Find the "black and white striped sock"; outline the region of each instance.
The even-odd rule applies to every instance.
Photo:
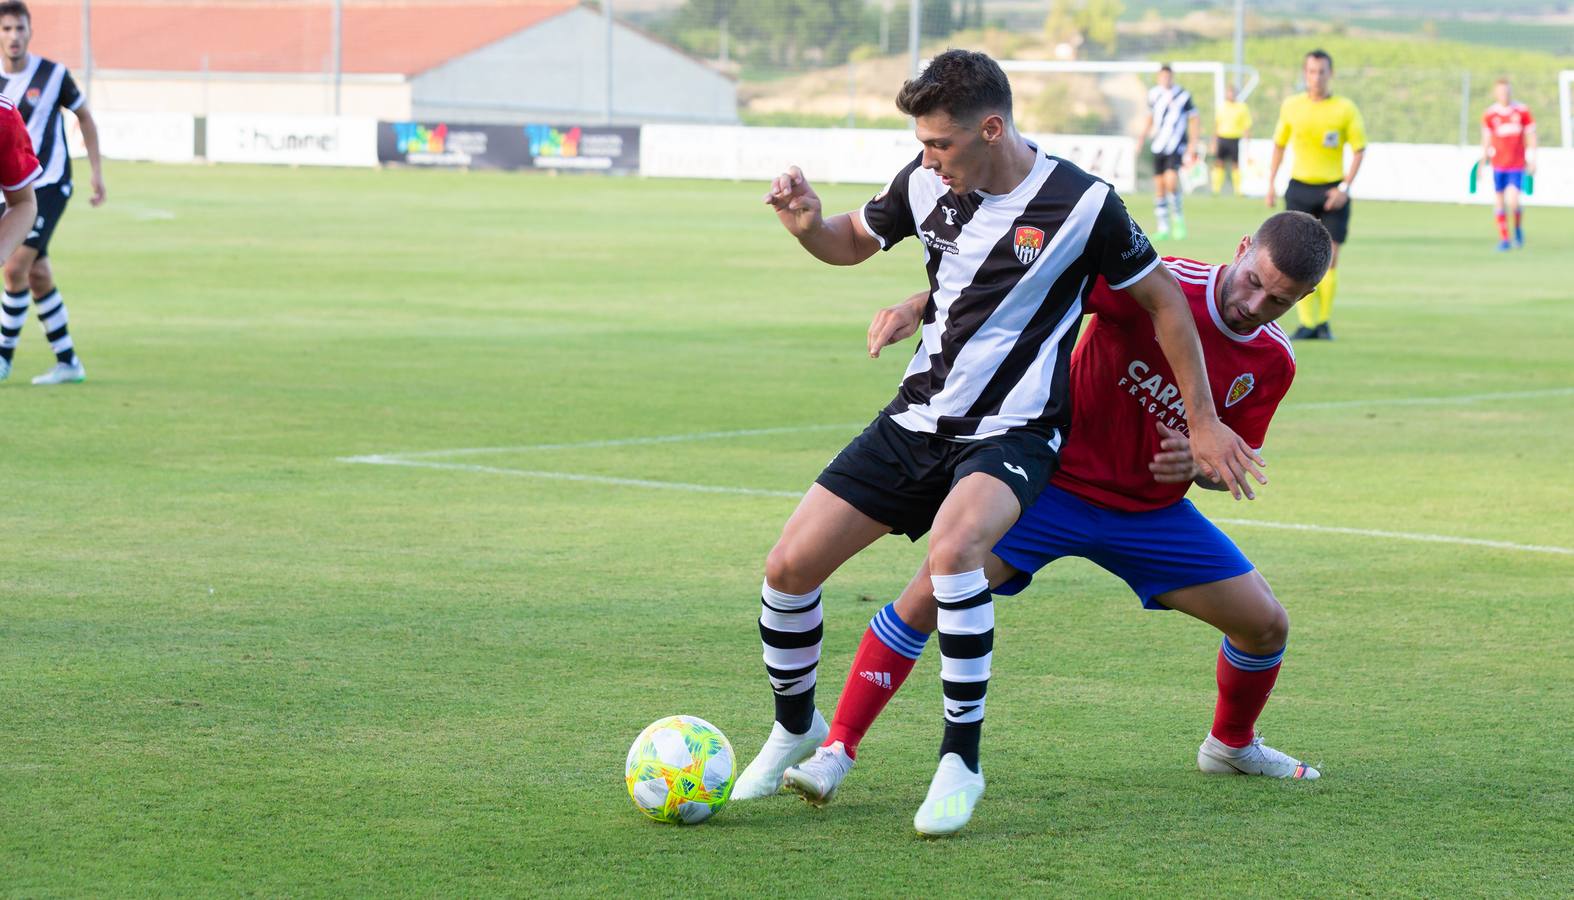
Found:
[[[979,747],[988,683],[990,677],[994,634],[994,615],[992,597],[984,570],[980,568],[966,573],[931,576],[938,607],[938,626],[945,722],[940,754],[957,753],[972,771],[979,771]]]
[[[761,612],[759,626],[763,647],[763,657],[775,699],[775,720],[793,734],[806,734],[813,723],[816,671],[821,651],[822,627],[821,591],[818,587],[806,594],[794,595],[775,590],[767,583],[763,583]]]
[[[58,288],[42,296],[34,298],[36,314],[42,324],[58,362],[69,365],[75,361],[74,346],[68,328],[68,315]]]
[[[5,292],[3,302],[0,302],[0,359],[11,361],[18,343],[21,330],[25,323],[26,315],[31,296],[29,291],[24,288],[20,293]]]

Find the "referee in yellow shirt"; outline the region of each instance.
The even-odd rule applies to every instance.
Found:
[[[1350,209],[1350,188],[1361,166],[1367,141],[1362,118],[1356,106],[1347,98],[1331,96],[1328,89],[1333,67],[1330,55],[1316,49],[1304,57],[1305,92],[1285,99],[1275,130],[1266,201],[1269,208],[1276,206],[1276,179],[1287,145],[1293,145],[1294,161],[1285,197],[1286,209],[1311,213],[1322,221],[1333,240],[1333,263],[1314,293],[1301,300],[1297,307],[1301,325],[1292,338],[1332,340],[1329,323],[1337,282],[1337,266],[1341,247],[1347,238]],[[1354,150],[1349,169],[1344,170],[1344,149],[1347,144]]]
[[[1246,104],[1237,100],[1237,90],[1232,84],[1226,87],[1226,101],[1218,110],[1215,117],[1215,141],[1211,176],[1213,193],[1218,196],[1222,191],[1227,165],[1233,191],[1236,196],[1240,196],[1240,149],[1242,142],[1248,138],[1252,120],[1249,109]]]

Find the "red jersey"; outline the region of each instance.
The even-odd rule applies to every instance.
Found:
[[[1494,169],[1500,171],[1523,170],[1526,166],[1526,133],[1534,128],[1534,119],[1525,104],[1514,102],[1506,106],[1495,103],[1487,109],[1483,117],[1483,128],[1491,137],[1491,164]]]
[[[1061,465],[1051,483],[1095,505],[1130,512],[1152,511],[1180,501],[1191,484],[1156,482],[1148,467],[1163,438],[1155,423],[1186,433],[1184,403],[1170,365],[1159,346],[1150,315],[1123,293],[1112,291],[1101,278],[1084,306],[1093,316],[1071,358],[1073,423],[1061,456]],[[1207,365],[1209,384],[1220,419],[1253,447],[1261,449],[1272,416],[1294,378],[1295,362],[1289,339],[1274,322],[1245,335],[1234,332],[1221,320],[1214,298],[1225,267],[1168,257],[1163,261],[1181,285],[1193,313]]]
[[[34,153],[29,133],[14,104],[0,95],[0,190],[11,191],[19,190],[37,179],[42,173],[42,169]]]

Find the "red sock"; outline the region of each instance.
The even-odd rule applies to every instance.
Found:
[[[836,709],[824,746],[841,740],[850,756],[855,758],[858,745],[888,701],[909,675],[916,661],[890,648],[879,638],[872,627],[865,632],[854,659]]]
[[[1502,211],[1498,211],[1495,215],[1495,220],[1502,240],[1508,240],[1509,234],[1506,213]]]
[[[1225,745],[1238,748],[1248,746],[1253,739],[1255,723],[1266,703],[1276,681],[1281,665],[1277,660],[1269,667],[1253,671],[1236,667],[1227,657],[1225,647],[1221,645],[1216,666],[1216,679],[1219,692],[1211,734]],[[1282,653],[1259,657],[1246,656],[1227,644],[1234,654],[1247,660],[1270,660]]]
[[[1522,210],[1516,210],[1514,214],[1514,228],[1517,230],[1521,229],[1522,225]]]

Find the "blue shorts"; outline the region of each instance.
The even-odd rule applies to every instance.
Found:
[[[1517,190],[1522,190],[1522,182],[1524,173],[1524,169],[1503,170],[1493,169],[1494,190],[1498,193],[1504,192],[1510,185]]]
[[[1223,532],[1204,517],[1188,499],[1148,512],[1125,512],[1099,507],[1051,484],[993,549],[994,554],[1022,573],[995,589],[994,594],[1013,595],[1028,587],[1034,573],[1060,557],[1084,557],[1124,580],[1149,609],[1168,609],[1153,598],[1172,590],[1229,579],[1253,571],[1255,567]]]

